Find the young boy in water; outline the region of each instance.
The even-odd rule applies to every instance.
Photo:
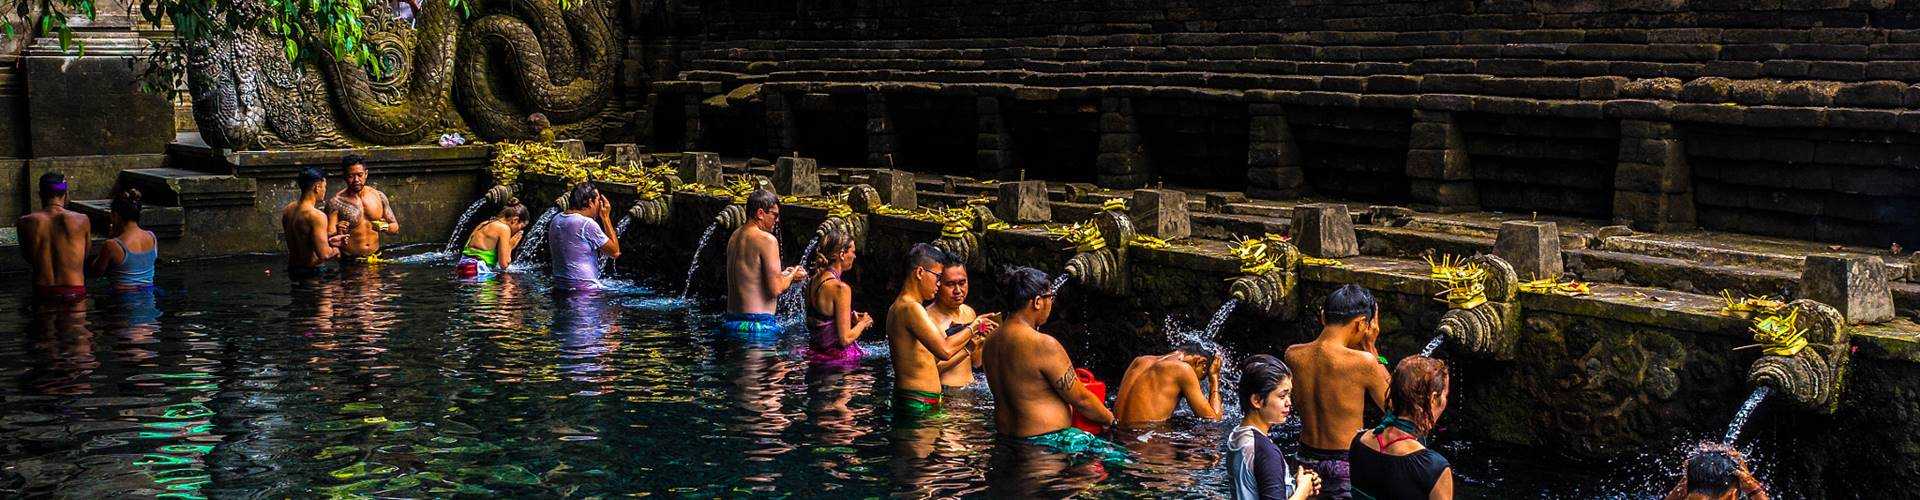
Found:
[[[1750,500],[1766,500],[1768,496],[1763,485],[1753,477],[1742,454],[1730,445],[1721,443],[1707,442],[1698,446],[1685,461],[1683,480],[1665,496],[1665,500],[1735,500],[1742,496]]]

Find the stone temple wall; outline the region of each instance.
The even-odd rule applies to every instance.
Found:
[[[876,163],[891,159],[911,169],[1090,181],[1120,187],[1157,183],[1244,189],[1255,196],[1282,198],[1313,194],[1448,210],[1502,210],[1613,219],[1653,231],[1696,227],[1842,243],[1920,246],[1920,54],[1920,6],[1882,0],[1640,1],[1198,1],[714,0],[701,2],[698,41],[683,44],[677,77],[656,79],[640,131],[661,148],[703,147],[733,154],[797,151]],[[718,141],[714,133],[746,129],[760,135],[752,141]],[[827,116],[855,122],[819,126]]]

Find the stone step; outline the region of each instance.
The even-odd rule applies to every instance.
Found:
[[[227,174],[215,174],[175,168],[126,169],[120,173],[120,182],[141,189],[144,201],[149,205],[188,208],[230,206],[249,206],[253,204],[257,188],[254,180]]]
[[[181,236],[184,226],[184,209],[177,206],[163,206],[144,204],[141,211],[141,226],[154,233],[157,238],[166,239],[176,239]],[[67,205],[70,209],[88,216],[92,228],[96,236],[110,237],[111,228],[109,215],[111,210],[111,200],[78,200]],[[147,197],[143,192],[143,201]]]

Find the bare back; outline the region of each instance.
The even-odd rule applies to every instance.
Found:
[[[755,226],[747,224],[734,231],[727,241],[726,252],[728,288],[727,305],[729,313],[773,313],[776,307],[777,291],[770,290],[769,284],[773,281],[768,270],[778,274],[779,256],[776,240],[769,234]]]
[[[1121,381],[1115,402],[1114,411],[1122,423],[1147,423],[1164,421],[1171,417],[1189,386],[1198,392],[1198,377],[1192,366],[1177,356],[1140,356],[1133,361]],[[1197,403],[1189,401],[1190,405],[1207,405],[1206,401],[1201,400]]]
[[[1293,373],[1293,400],[1304,425],[1300,440],[1302,445],[1322,450],[1347,450],[1352,439],[1362,428],[1366,404],[1370,401],[1377,406],[1384,407],[1389,374],[1373,355],[1365,351],[1352,349],[1322,338],[1312,342],[1290,346],[1285,353],[1285,362]]]
[[[324,239],[327,222],[327,216],[317,209],[298,200],[282,208],[281,223],[288,250],[288,267],[310,268],[318,266],[329,260],[329,256],[316,249],[326,244]]]
[[[895,373],[897,390],[908,390],[940,393],[942,389],[937,357],[921,340],[921,334],[934,329],[934,323],[927,310],[919,303],[908,299],[903,295],[893,302],[886,319],[886,330]]]
[[[982,348],[983,366],[995,403],[995,427],[1001,434],[1017,437],[1028,437],[1061,430],[1069,426],[1074,408],[1061,394],[1059,387],[1064,383],[1069,391],[1086,391],[1072,376],[1071,361],[1058,341],[1025,325],[1009,323],[985,341]],[[1066,381],[1059,380],[1064,374]]]
[[[88,243],[91,233],[89,220],[84,215],[56,206],[22,216],[17,223],[22,251],[32,267],[33,284],[39,286],[80,286],[85,284],[85,261]]]

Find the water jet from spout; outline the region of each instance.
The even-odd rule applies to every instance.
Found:
[[[1736,413],[1723,438],[1724,443],[1733,443],[1738,437],[1752,414],[1770,393],[1772,388],[1768,386],[1762,385],[1756,387],[1751,394]]]
[[[478,213],[487,200],[484,198],[475,200],[472,204],[471,203],[456,222],[453,227],[444,251],[450,254],[454,253],[459,250],[461,244],[464,243],[464,235],[463,228],[465,228],[470,220]]]
[[[1446,338],[1444,334],[1439,334],[1434,337],[1424,348],[1419,355],[1422,357],[1431,357],[1436,350],[1443,345]]]
[[[556,207],[545,211],[541,215],[527,231],[527,236],[514,248],[514,259],[509,267],[510,271],[524,271],[530,269],[535,256],[545,248],[544,239],[551,221],[559,213],[560,209]]]

